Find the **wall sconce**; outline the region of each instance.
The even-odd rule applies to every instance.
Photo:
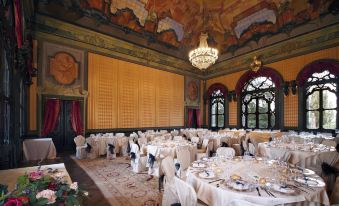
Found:
[[[288,96],[289,92],[289,82],[287,81],[285,81],[283,85],[283,91],[285,96]]]
[[[230,91],[228,94],[228,100],[230,103],[233,99],[234,102],[237,101],[236,92],[234,91]]]
[[[291,87],[292,95],[296,95],[297,91],[297,85],[296,80],[292,80],[294,81],[291,81]]]

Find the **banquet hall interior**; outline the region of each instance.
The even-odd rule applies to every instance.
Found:
[[[339,0],[334,0],[0,0],[0,206],[20,205],[174,206],[194,206],[199,205],[224,206],[291,205],[339,205]]]

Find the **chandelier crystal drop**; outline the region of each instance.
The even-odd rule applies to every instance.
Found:
[[[207,41],[208,35],[205,33],[201,33],[199,47],[189,52],[189,60],[193,66],[199,68],[200,70],[204,70],[215,63],[218,58],[218,50],[214,48],[209,47]]]

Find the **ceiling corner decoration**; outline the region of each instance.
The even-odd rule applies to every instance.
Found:
[[[128,41],[187,61],[187,53],[198,46],[201,32],[209,33],[208,44],[218,49],[220,54],[219,63],[233,58],[277,43],[307,33],[338,23],[338,3],[334,0],[216,0],[210,1],[194,0],[70,0],[56,1],[47,0],[38,2],[38,12],[62,20]],[[201,72],[195,68],[197,73]]]

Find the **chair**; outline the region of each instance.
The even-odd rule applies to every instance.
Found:
[[[248,151],[248,145],[246,140],[243,140],[242,143],[243,148],[245,152]]]
[[[248,146],[248,150],[250,154],[250,155],[255,156],[256,154],[256,149],[253,143],[249,143]]]
[[[193,187],[184,181],[176,177],[174,177],[175,186],[176,192],[178,195],[181,206],[196,206],[197,204],[197,195]]]
[[[84,138],[82,135],[78,135],[78,136],[74,138],[74,141],[76,145],[76,158],[79,159],[85,159],[87,155],[86,149],[87,147],[85,136]]]
[[[227,147],[219,147],[216,152],[217,156],[223,156],[227,157],[232,158],[235,156],[235,150],[233,148]]]
[[[197,158],[198,160],[205,157],[207,158],[211,156],[211,153],[213,149],[213,141],[209,140],[208,139],[208,143],[206,147],[204,153],[203,150],[198,150],[197,154]]]
[[[191,162],[190,157],[190,152],[188,146],[178,146],[176,150],[177,155],[177,159],[180,165],[178,172],[180,178],[182,178],[186,177],[186,172]]]
[[[116,135],[114,136],[119,137],[124,137],[125,135],[125,133],[116,133]]]
[[[198,144],[200,140],[200,138],[198,137],[191,137],[191,142],[194,143]]]
[[[131,157],[131,163],[132,171],[136,173],[140,173],[141,172],[146,171],[146,165],[147,157],[140,154],[139,147],[137,144],[133,143],[131,145],[131,153],[130,151]]]
[[[163,195],[162,204],[164,206],[170,206],[174,203],[178,203],[179,202],[179,198],[177,193],[176,191],[174,179],[175,175],[175,170],[173,158],[170,156],[166,156],[168,157],[164,158],[161,164],[161,169],[163,172],[165,176],[164,181],[164,191]],[[160,186],[159,184],[159,188],[160,190]],[[160,185],[160,180],[159,183]]]
[[[183,137],[181,136],[174,136],[173,139],[175,141],[179,141],[183,140]]]
[[[149,145],[148,144],[147,151],[147,160],[146,167],[148,167],[148,174],[152,176],[156,176],[159,177],[160,173],[160,167],[159,169],[160,164],[160,160],[157,157],[158,151],[157,146]]]
[[[322,144],[327,146],[330,147],[336,147],[337,143],[333,140],[330,140],[326,139],[322,141]]]
[[[119,152],[121,156],[128,156],[128,152],[129,138],[124,136],[122,136],[120,141],[121,143],[121,145],[120,152]]]
[[[109,138],[107,141],[106,154],[106,158],[109,159],[115,159],[116,157],[116,149],[117,145],[116,138]]]
[[[138,138],[138,143],[140,147],[140,153],[143,154],[144,154],[144,151],[148,149],[146,149],[147,141],[147,140],[145,136]]]
[[[99,147],[98,143],[93,136],[91,136],[86,139],[87,145],[86,152],[87,150],[87,157],[90,159],[94,159],[98,157],[99,155]]]

